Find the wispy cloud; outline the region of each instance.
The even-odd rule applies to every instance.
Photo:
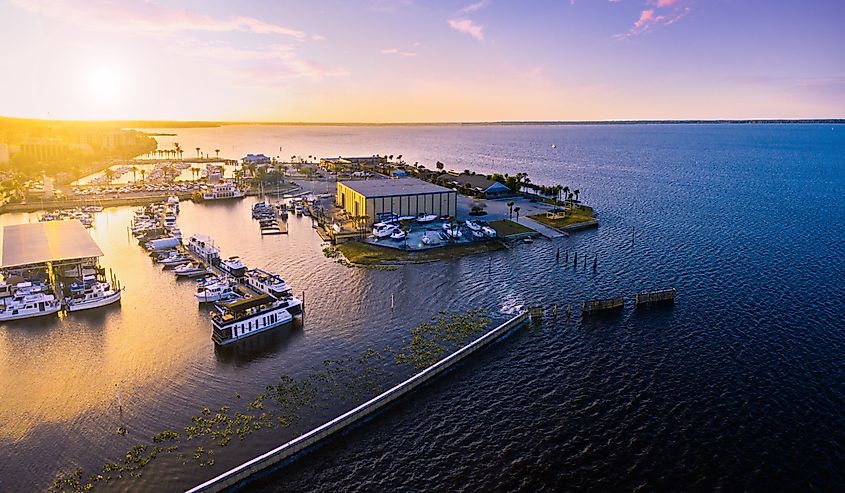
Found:
[[[459,12],[465,14],[474,12],[482,9],[488,6],[490,2],[489,0],[479,0],[479,1],[469,4],[461,9]]]
[[[387,54],[394,54],[403,57],[411,57],[416,56],[416,52],[403,51],[396,48],[389,48],[387,49],[382,49],[380,53]]]
[[[484,41],[483,26],[476,24],[471,20],[467,19],[451,19],[447,21],[451,28],[459,32],[470,35],[479,41]]]
[[[649,0],[645,3],[647,8],[642,9],[638,18],[630,29],[626,33],[618,34],[614,38],[621,40],[649,32],[659,27],[673,24],[680,20],[689,14],[692,10],[690,6],[684,4],[684,0]]]
[[[154,33],[169,33],[183,31],[201,31],[218,32],[241,31],[262,34],[273,34],[289,36],[301,40],[307,36],[302,31],[247,16],[235,16],[223,19],[216,18],[186,10],[173,8],[149,1],[143,2],[118,2],[99,0],[11,0],[12,4],[38,14],[62,19],[88,27],[104,30],[130,30]]]

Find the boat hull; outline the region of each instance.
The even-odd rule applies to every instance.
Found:
[[[121,300],[121,291],[116,291],[111,295],[107,296],[100,299],[81,302],[76,302],[70,301],[67,303],[68,311],[73,312],[97,308],[113,304]]]
[[[57,306],[45,309],[44,311],[40,311],[28,313],[8,314],[0,314],[0,322],[26,319],[31,318],[35,318],[55,314],[61,310],[61,306],[57,304]]]

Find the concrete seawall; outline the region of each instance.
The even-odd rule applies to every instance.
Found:
[[[484,334],[480,337],[437,363],[357,407],[326,423],[266,453],[259,456],[189,490],[188,493],[205,492],[218,492],[245,482],[253,475],[280,463],[313,446],[322,440],[364,419],[403,396],[429,381],[476,351],[499,338],[511,330],[525,323],[529,318],[529,313],[525,311]]]

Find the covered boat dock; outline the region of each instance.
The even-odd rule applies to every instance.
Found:
[[[5,226],[3,230],[3,241],[0,259],[0,269],[5,277],[20,276],[26,279],[54,280],[56,274],[62,277],[81,277],[85,268],[97,269],[99,257],[103,255],[102,251],[79,220],[53,221]]]

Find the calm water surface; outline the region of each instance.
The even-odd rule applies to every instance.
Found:
[[[280,374],[305,375],[325,359],[361,354],[368,346],[398,345],[409,329],[442,309],[485,308],[498,320],[525,303],[580,303],[582,299],[674,286],[679,299],[673,308],[634,313],[630,306],[618,317],[584,321],[547,318],[541,327],[522,330],[381,415],[259,483],[265,491],[363,490],[701,490],[842,489],[845,451],[845,127],[809,125],[342,127],[232,127],[172,130],[180,135],[160,138],[165,146],[176,140],[184,148],[217,148],[231,158],[255,151],[281,156],[403,154],[406,161],[485,171],[527,171],[535,182],[558,183],[582,190],[582,198],[597,208],[602,226],[597,230],[481,256],[384,272],[345,268],[324,257],[308,220],[292,218],[289,235],[262,238],[249,216],[250,201],[209,205],[184,204],[178,223],[185,234],[211,233],[226,255],[238,254],[250,265],[279,271],[298,292],[305,291],[308,308],[304,325],[231,351],[214,350],[207,310],[195,306],[192,282],[180,282],[154,265],[126,235],[132,208],[110,209],[97,215],[93,235],[105,253],[102,263],[112,268],[127,287],[121,306],[59,319],[0,325],[0,491],[43,490],[58,469],[76,464],[91,469],[164,428],[181,428],[200,407],[243,406],[234,393],[253,396]],[[149,467],[141,481],[114,483],[114,490],[171,491],[190,486],[270,448],[342,411],[345,406],[329,404],[290,428],[262,432],[218,451],[212,469],[165,459]],[[556,249],[599,256],[598,271],[555,264]],[[37,220],[37,215],[0,215],[3,225]],[[122,423],[130,431],[125,438],[114,433]],[[390,377],[397,381],[407,370],[397,368]],[[116,384],[123,404],[123,416],[118,412]]]

